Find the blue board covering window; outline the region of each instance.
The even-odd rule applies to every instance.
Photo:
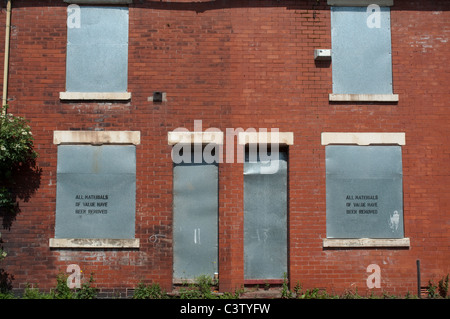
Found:
[[[100,146],[82,145],[59,145],[58,150],[56,215],[55,238],[88,238],[133,239],[135,235],[136,158],[136,147],[129,145],[104,145]]]
[[[192,150],[190,161],[174,164],[173,172],[173,275],[176,280],[194,279],[202,275],[214,276],[218,271],[218,171],[218,162],[208,163],[204,159],[198,163],[195,159],[202,158],[203,152],[195,154],[197,150]]]
[[[244,165],[244,279],[249,280],[282,279],[287,270],[287,188],[288,178],[287,174],[288,162],[287,152],[281,151],[271,154],[270,161],[263,151],[263,155],[247,152]]]
[[[120,7],[106,7],[82,6],[77,14],[78,23],[68,24],[67,60],[66,65],[66,92],[127,92],[128,56],[128,8]]]
[[[365,146],[343,145],[331,145],[326,147],[326,196],[327,238],[404,238],[403,215],[402,164],[401,146]]]
[[[333,94],[392,94],[392,72],[390,14],[390,7],[376,7],[372,9],[367,7],[331,7],[332,42],[332,62]]]

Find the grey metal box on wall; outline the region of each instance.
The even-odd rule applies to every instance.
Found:
[[[136,159],[136,146],[123,145],[119,146],[115,145],[92,146],[88,145],[59,145],[58,150],[56,214],[55,238],[100,238],[123,239],[135,238]]]
[[[403,221],[402,155],[400,146],[349,146],[331,145],[326,147],[326,202],[327,206],[326,213],[327,238],[404,238]]]

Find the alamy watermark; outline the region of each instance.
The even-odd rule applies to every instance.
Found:
[[[80,6],[75,4],[72,4],[68,6],[67,11],[68,15],[67,20],[67,27],[70,29],[77,28],[81,28],[81,11]]]
[[[173,163],[177,164],[184,163],[204,163],[208,164],[217,163],[243,163],[245,162],[254,163],[258,162],[262,164],[261,173],[266,174],[273,174],[277,172],[279,167],[279,145],[281,141],[278,127],[269,129],[265,128],[248,128],[245,130],[241,128],[226,128],[225,133],[225,138],[223,138],[223,132],[217,128],[209,128],[203,131],[202,120],[194,120],[194,131],[192,132],[185,128],[178,128],[173,131],[172,143],[174,144],[172,148],[171,156]],[[205,141],[204,137],[205,135],[210,137]]]
[[[369,289],[377,288],[381,288],[381,270],[379,265],[375,264],[371,264],[367,267],[366,272],[371,273],[368,277],[366,281],[366,284]]]
[[[70,274],[67,279],[67,285],[70,289],[77,288],[81,288],[81,269],[79,265],[75,264],[71,264],[67,266],[66,272],[70,273]]]
[[[381,10],[379,5],[375,4],[372,4],[368,6],[366,11],[369,15],[366,20],[367,27],[372,28],[381,28]]]

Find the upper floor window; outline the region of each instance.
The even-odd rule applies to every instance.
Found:
[[[353,100],[376,100],[392,102],[398,100],[398,96],[393,94],[392,61],[391,38],[390,7],[383,6],[384,1],[378,1],[381,5],[375,3],[366,5],[365,1],[354,1],[355,5],[350,7],[347,3],[341,6],[339,1],[334,1],[337,5],[331,7],[331,28],[333,92],[330,96],[330,100],[339,100],[346,98]]]
[[[130,95],[127,91],[128,65],[128,33],[129,15],[127,7],[87,6],[80,6],[73,4],[68,7],[67,32],[66,84],[66,91],[61,94],[61,99],[129,99]]]

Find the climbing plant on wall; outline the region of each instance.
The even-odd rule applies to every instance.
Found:
[[[14,173],[20,166],[25,165],[36,159],[37,154],[34,150],[34,141],[31,129],[26,119],[6,112],[7,106],[3,106],[0,115],[0,209],[7,213],[16,207],[16,200],[11,188],[14,183]]]

